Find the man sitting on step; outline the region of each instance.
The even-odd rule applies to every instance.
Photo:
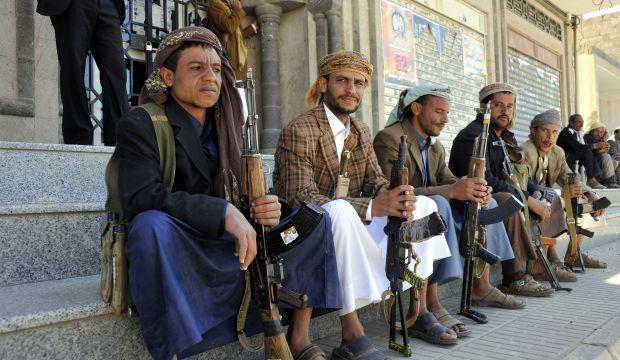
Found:
[[[238,208],[227,199],[226,195],[241,187],[233,182],[241,176],[242,127],[244,123],[241,98],[234,86],[234,73],[216,36],[206,28],[188,27],[173,31],[161,41],[155,60],[155,69],[147,80],[140,96],[140,104],[153,104],[136,108],[127,114],[118,125],[119,186],[124,218],[131,221],[128,230],[127,252],[131,295],[139,314],[140,326],[147,348],[155,359],[181,358],[236,340],[236,320],[244,289],[244,273],[256,254],[256,232]],[[284,285],[295,291],[308,295],[310,306],[317,308],[336,309],[342,307],[337,277],[329,275],[336,272],[333,244],[329,229],[329,221],[326,217],[313,235],[282,256],[286,273]],[[309,343],[308,330],[312,308],[292,311],[288,337],[292,353],[311,355],[305,359],[324,359],[319,348]],[[278,224],[281,216],[281,206],[276,196],[267,195],[254,201],[251,207],[251,216],[258,223],[269,227]],[[167,186],[160,170],[160,157],[170,155],[176,165],[172,172],[174,180]],[[163,119],[171,128],[167,142],[161,144],[154,125]],[[255,311],[250,311],[245,333],[257,333],[260,327]]]
[[[492,187],[493,196],[499,204],[514,196],[521,200],[519,192],[508,180],[504,169],[505,165],[505,158],[500,139],[506,142],[506,146],[515,149],[513,161],[523,161],[514,135],[510,130],[514,124],[516,110],[517,91],[512,85],[505,83],[495,83],[483,87],[479,93],[480,109],[490,107],[491,117],[487,148],[486,169],[485,175],[488,185]],[[517,295],[537,297],[551,296],[555,291],[547,285],[537,282],[527,271],[527,261],[536,259],[535,250],[529,238],[524,218],[521,212],[517,212],[503,222],[515,256],[513,260],[502,261],[502,284],[499,288],[505,293]],[[458,133],[453,142],[449,164],[449,168],[455,176],[460,177],[467,175],[469,160],[473,152],[475,139],[482,133],[482,116],[478,117]],[[530,191],[540,188],[531,181],[528,185],[528,191],[523,191],[529,210],[544,218],[548,217],[550,209],[544,202],[530,196]]]
[[[463,276],[463,263],[459,254],[458,236],[464,220],[463,207],[450,205],[450,200],[481,202],[485,208],[489,203],[493,209],[498,204],[492,199],[485,180],[480,178],[459,179],[452,174],[445,161],[445,150],[443,145],[437,138],[448,121],[451,97],[449,88],[445,86],[421,85],[416,87],[406,89],[401,93],[398,105],[392,110],[385,128],[376,135],[373,144],[378,160],[384,174],[391,174],[392,162],[397,156],[401,135],[406,135],[409,150],[406,162],[409,172],[409,184],[414,186],[414,194],[428,196],[435,201],[448,226],[448,230],[445,235],[453,256],[435,262],[433,275],[429,279],[426,302],[428,307],[443,325],[452,328],[460,337],[470,332],[464,323],[451,316],[440,303],[437,294],[437,286]],[[511,295],[507,295],[491,285],[489,279],[489,269],[487,265],[481,277],[475,279],[472,297],[474,305],[486,305],[518,310],[524,306],[523,301]],[[503,223],[487,225],[488,250],[503,260],[508,260],[514,257]]]
[[[350,115],[357,111],[371,77],[373,67],[361,54],[351,51],[342,51],[324,56],[319,62],[318,77],[308,92],[307,100],[310,110],[290,121],[282,130],[275,156],[274,184],[278,194],[294,204],[309,201],[321,205],[331,215],[339,277],[343,299],[343,308],[340,312],[342,327],[342,344],[333,352],[332,359],[384,359],[385,355],[375,347],[365,334],[356,312],[361,306],[381,300],[381,293],[390,286],[385,273],[387,237],[384,231],[388,216],[421,218],[437,210],[436,204],[426,196],[415,197],[411,185],[401,185],[388,191],[388,181],[383,175],[372,147],[371,132],[367,125]],[[442,234],[421,243],[415,243],[414,248],[422,260],[417,274],[427,278],[433,271],[432,261],[451,256],[445,238]],[[456,342],[456,335],[453,330],[441,326],[430,312],[424,308],[420,315],[422,319],[409,334],[436,342],[447,344]]]
[[[568,182],[569,176],[572,172],[566,161],[564,150],[556,144],[557,139],[562,125],[559,112],[555,110],[549,110],[535,116],[530,123],[530,131],[529,140],[521,145],[525,155],[525,162],[528,166],[530,179],[545,188],[551,188],[556,185],[562,186]],[[566,216],[563,209],[560,197],[553,191],[554,197],[551,206],[551,216],[539,224],[541,237],[556,238],[567,231]],[[576,281],[576,277],[564,264],[557,254],[555,245],[549,244],[547,252],[547,256],[559,281],[569,282]],[[577,180],[569,186],[572,198],[584,196],[591,202],[599,198],[589,187]],[[605,267],[606,264],[583,254],[584,266],[589,267]],[[542,264],[537,263],[533,270],[534,276],[543,274]],[[584,236],[579,234],[579,244],[583,242]],[[605,210],[600,210],[596,215],[601,216]],[[584,195],[583,190],[589,190]]]

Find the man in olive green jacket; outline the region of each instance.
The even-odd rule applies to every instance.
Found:
[[[458,335],[469,332],[465,325],[448,314],[439,302],[437,295],[437,285],[462,277],[463,266],[458,249],[458,231],[463,221],[462,208],[451,208],[449,201],[453,199],[480,202],[485,206],[493,201],[491,206],[497,206],[486,187],[486,181],[480,178],[460,179],[453,175],[446,163],[446,152],[442,144],[436,139],[447,122],[450,102],[449,89],[445,87],[420,86],[403,91],[399,103],[388,121],[386,128],[379,132],[372,143],[378,160],[384,174],[389,178],[392,167],[392,161],[397,157],[401,134],[407,136],[408,153],[404,160],[409,171],[409,185],[413,185],[415,194],[428,196],[436,202],[438,208],[448,225],[446,236],[452,256],[435,262],[436,270],[428,280],[426,295],[427,306],[444,326],[451,327]],[[489,284],[488,267],[480,279],[476,279],[473,294],[473,300],[485,300],[478,305],[490,305],[511,308],[521,308],[525,303],[512,296],[507,296]],[[489,226],[490,249],[504,259],[513,258],[513,254],[503,224],[499,223]]]

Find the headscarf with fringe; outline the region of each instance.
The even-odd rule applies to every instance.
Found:
[[[342,50],[334,53],[329,54],[320,59],[318,67],[318,74],[317,78],[307,93],[307,104],[308,108],[316,107],[322,98],[319,89],[319,82],[320,78],[328,75],[334,72],[343,70],[355,72],[363,76],[367,84],[369,83],[372,75],[373,66],[364,55],[358,52]]]
[[[217,196],[231,200],[229,194],[237,188],[234,178],[240,181],[241,172],[242,128],[244,123],[241,98],[234,86],[235,80],[234,71],[223,51],[222,46],[215,34],[204,27],[185,27],[173,31],[163,38],[157,51],[154,62],[154,69],[147,79],[141,91],[139,99],[140,105],[152,101],[162,106],[170,98],[170,90],[164,82],[160,74],[160,69],[168,58],[185,43],[189,42],[205,44],[215,49],[221,61],[222,69],[222,83],[219,98],[213,110],[207,113],[212,115],[217,130],[220,170],[215,177],[215,192]]]

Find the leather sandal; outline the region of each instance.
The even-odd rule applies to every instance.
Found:
[[[456,332],[458,338],[466,337],[470,335],[471,331],[463,322],[458,319],[453,317],[445,308],[441,307],[437,310],[432,312],[439,322],[442,325],[449,329],[451,329]],[[456,331],[454,328],[456,325]]]
[[[349,342],[342,341],[340,347],[334,349],[330,358],[332,360],[389,360],[381,351],[377,349],[369,338],[365,336],[361,336]]]
[[[471,304],[472,306],[481,307],[487,306],[488,307],[494,307],[506,309],[520,309],[525,306],[525,302],[519,299],[512,295],[505,294],[497,288],[493,287],[483,298],[479,299],[472,299]]]
[[[441,345],[449,345],[457,343],[457,338],[451,339],[442,339],[441,336],[448,332],[450,329],[440,324],[439,322],[431,312],[428,312],[423,315],[419,316],[413,325],[407,330],[410,337],[421,339],[432,344]]]
[[[295,360],[326,360],[327,358],[326,354],[323,351],[320,346],[314,344],[310,344],[296,353],[293,358]]]
[[[582,252],[582,256],[584,267],[589,268],[595,268],[602,269],[607,268],[607,264],[606,263],[588,256]]]
[[[552,295],[555,291],[554,289],[537,282],[530,274],[525,274],[522,279],[513,282],[507,286],[502,284],[497,288],[506,294],[510,294],[523,296],[536,297],[547,297]]]

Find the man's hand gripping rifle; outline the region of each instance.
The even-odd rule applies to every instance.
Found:
[[[257,231],[257,255],[251,265],[251,277],[252,295],[258,306],[264,333],[265,359],[277,359],[292,360],[293,357],[287,343],[280,320],[281,318],[277,305],[279,300],[297,308],[303,308],[307,306],[308,299],[306,295],[298,294],[281,286],[281,282],[284,276],[282,262],[278,256],[270,251],[265,227],[249,219]],[[252,69],[249,69],[246,80],[242,82],[237,82],[236,87],[244,87],[248,109],[248,116],[244,129],[244,148],[242,154],[242,179],[241,194],[248,208],[252,201],[265,195],[267,190],[261,155],[259,151],[257,122],[258,116],[256,112],[254,83]],[[242,332],[243,323],[238,330],[240,342],[247,348],[257,351],[263,346],[249,346]],[[249,297],[244,296],[244,301],[249,301]],[[246,274],[246,284],[249,278]]]
[[[571,288],[563,287],[557,278],[547,257],[541,242],[539,224],[541,220],[537,214],[530,212],[527,205],[527,201],[516,176],[504,140],[500,139],[500,143],[504,156],[503,167],[505,176],[510,183],[519,193],[524,204],[524,214],[526,221],[526,229],[531,242],[536,252],[537,257],[543,266],[545,274],[551,287],[556,290],[571,291]],[[553,200],[553,195],[549,190],[545,190],[541,195],[539,200],[543,201],[550,205]],[[530,271],[533,266],[531,262],[530,267]]]
[[[474,276],[480,277],[487,264],[491,265],[501,261],[498,256],[486,250],[486,225],[502,221],[520,208],[518,202],[508,201],[493,210],[483,210],[480,203],[467,201],[465,203],[464,220],[461,232],[460,247],[460,253],[465,258],[460,308],[459,314],[469,318],[479,323],[487,323],[488,319],[485,315],[471,308],[471,297]],[[468,178],[485,178],[486,166],[486,158],[490,120],[490,111],[488,107],[484,109],[476,109],[478,117],[482,117],[483,130],[481,134],[475,139],[474,148],[468,168]]]
[[[418,292],[424,284],[425,279],[415,273],[420,260],[413,247],[413,243],[421,242],[446,231],[447,228],[443,218],[436,211],[424,218],[410,221],[406,221],[399,217],[388,217],[388,223],[385,230],[388,237],[386,267],[386,273],[391,288],[383,293],[381,307],[385,320],[389,319],[390,331],[389,348],[410,357],[412,352],[409,342],[407,328],[411,326],[415,321],[418,312],[416,309],[414,317],[406,319],[402,299],[403,281],[410,283],[412,287],[412,296],[418,297]],[[405,158],[407,151],[406,135],[402,135],[397,160],[393,161],[390,184],[390,189],[403,185],[407,185],[409,176],[408,169],[405,165]],[[396,329],[402,330],[403,343],[399,344],[396,340]],[[396,322],[396,304],[398,308],[400,322]],[[408,268],[413,259],[415,262],[413,272]],[[405,326],[402,325],[405,318]]]

